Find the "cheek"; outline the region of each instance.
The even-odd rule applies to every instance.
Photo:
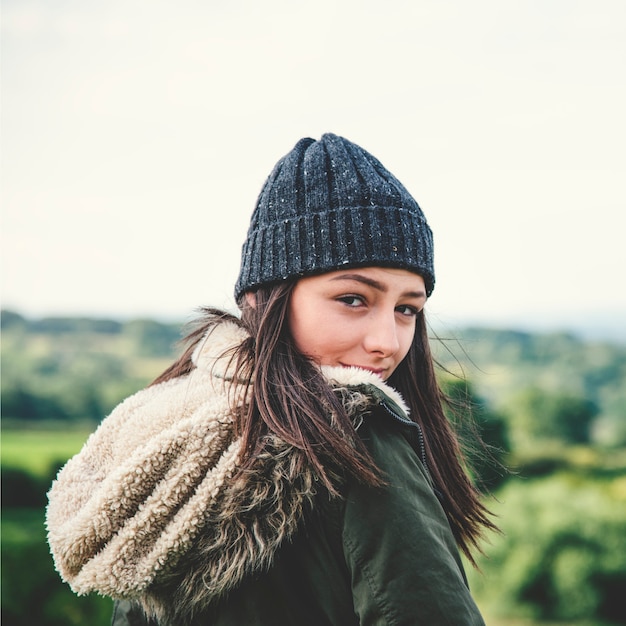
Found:
[[[315,317],[303,313],[297,314],[291,313],[289,320],[289,326],[295,345],[300,352],[308,356],[316,356],[320,337],[319,326],[319,320],[316,321]]]
[[[416,330],[414,326],[413,328],[407,329],[402,333],[400,340],[400,358],[400,362],[407,355],[412,345]]]
[[[300,314],[290,316],[290,329],[295,344],[299,351],[321,364],[330,364],[336,355],[342,351],[349,340],[346,328],[341,326],[337,319],[319,312],[319,314],[313,315]]]

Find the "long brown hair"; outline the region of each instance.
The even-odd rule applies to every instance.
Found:
[[[402,395],[410,410],[410,417],[422,427],[427,465],[457,543],[470,562],[476,566],[471,549],[480,549],[479,540],[485,530],[498,531],[497,526],[490,520],[490,513],[481,500],[481,495],[469,477],[469,464],[458,437],[444,411],[444,405],[449,403],[437,380],[434,360],[431,353],[429,336],[424,310],[417,317],[415,334],[409,352],[387,381],[393,387]],[[479,449],[484,446],[474,425],[465,428],[473,435],[474,441],[466,443]],[[464,419],[472,419],[468,414]]]
[[[302,451],[329,492],[337,493],[337,476],[347,474],[366,484],[379,487],[384,481],[372,458],[359,437],[343,405],[316,366],[296,348],[287,324],[289,301],[296,280],[292,279],[272,286],[256,289],[254,307],[242,296],[240,303],[241,318],[216,309],[206,309],[196,328],[187,336],[187,347],[182,356],[155,380],[153,385],[192,371],[191,356],[195,347],[211,328],[222,321],[228,320],[244,327],[250,336],[231,354],[237,380],[246,382],[237,386],[243,394],[251,384],[254,391],[250,402],[235,410],[236,430],[243,443],[242,472],[252,468],[256,454],[262,449],[265,437],[275,435]],[[466,463],[460,444],[443,410],[444,396],[437,382],[424,313],[418,314],[414,338],[409,352],[388,381],[402,395],[410,409],[410,417],[422,427],[427,465],[458,545],[473,564],[472,549],[477,547],[483,530],[495,528],[477,490],[468,477]]]

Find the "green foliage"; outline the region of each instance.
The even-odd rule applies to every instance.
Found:
[[[509,476],[506,464],[510,448],[507,423],[501,415],[489,409],[484,401],[476,393],[470,382],[445,375],[440,382],[447,399],[445,409],[448,417],[454,425],[461,438],[465,453],[469,460],[477,482],[482,487],[491,492]]]
[[[174,326],[162,324],[153,320],[134,320],[125,324],[124,329],[124,333],[131,337],[137,348],[138,356],[157,357],[167,357],[173,355],[175,343],[181,339],[180,329]]]
[[[626,623],[621,595],[626,587],[626,559],[623,554],[626,519],[626,346],[581,341],[567,333],[546,335],[484,329],[464,329],[457,343],[435,345],[436,359],[462,379],[441,373],[440,380],[452,401],[447,411],[468,443],[469,456],[481,481],[491,490],[496,489],[497,501],[486,503],[498,514],[504,537],[494,537],[481,564],[484,576],[470,572],[471,584],[482,606],[497,615],[490,623],[507,624],[512,616],[528,625],[538,619],[563,620],[567,625]],[[65,318],[27,319],[17,313],[2,311],[2,480],[4,509],[2,523],[2,623],[47,626],[82,624],[103,625],[110,622],[111,601],[95,597],[77,598],[55,573],[45,541],[42,504],[53,476],[64,461],[78,451],[96,425],[119,401],[146,385],[172,362],[181,327],[148,320],[117,321]],[[511,466],[516,472],[512,478],[502,467]],[[476,442],[479,433],[487,447]],[[444,348],[451,344],[453,355]]]
[[[498,503],[493,508],[501,515],[500,524],[504,536],[495,538],[480,563],[483,574],[472,573],[472,588],[497,614],[512,615],[518,614],[541,619],[568,620],[594,619],[617,623],[626,622],[626,606],[623,601],[623,591],[626,587],[626,552],[623,548],[626,534],[626,475],[602,482],[569,475],[556,475],[543,479],[524,483],[518,480],[510,481],[498,495]]]
[[[560,413],[556,436],[577,442],[589,440],[593,443],[618,447],[626,444],[626,346],[603,342],[585,341],[566,333],[544,334],[482,328],[465,328],[458,331],[455,338],[444,338],[433,343],[433,351],[436,359],[442,366],[463,378],[469,378],[479,394],[491,408],[501,412],[509,424],[511,438],[518,436],[521,427],[516,427],[516,418],[510,411],[520,393],[530,389],[543,393],[548,398],[554,398],[562,405],[558,411],[553,407],[553,415]],[[578,415],[568,432],[567,413]],[[571,406],[566,409],[565,405],[571,401]]]
[[[17,417],[24,420],[52,420],[67,419],[69,416],[67,411],[57,399],[53,397],[40,395],[32,393],[25,389],[19,383],[12,387],[7,386],[2,392],[2,411],[4,417]]]
[[[46,504],[46,494],[58,471],[68,458],[80,450],[88,435],[85,431],[33,430],[4,430],[2,436],[2,466],[1,471],[2,493],[2,508],[33,508],[42,509]]]
[[[143,387],[158,375],[174,358],[175,344],[181,333],[180,326],[175,324],[168,325],[149,320],[137,320],[126,322],[81,318],[48,318],[30,321],[14,312],[2,311],[2,419],[25,421],[56,420],[79,421],[89,420],[96,422],[102,419],[120,400]]]
[[[545,392],[536,388],[529,388],[518,394],[513,395],[506,405],[506,411],[510,417],[511,433],[518,447],[536,446],[540,442],[555,440],[573,444],[590,443],[592,423],[598,412],[597,407],[589,400],[567,394]]]
[[[85,626],[106,626],[110,623],[112,608],[111,600],[95,596],[78,598],[60,579],[54,568],[45,538],[43,510],[3,509],[2,518],[2,626]]]
[[[26,508],[43,508],[46,504],[46,492],[49,485],[50,481],[45,481],[26,470],[19,468],[3,466],[1,470],[2,505],[4,509],[13,507]]]
[[[68,626],[77,625],[104,626],[110,624],[112,604],[109,599],[92,596],[79,598],[64,584],[55,570],[45,537],[44,512],[47,491],[60,466],[72,455],[79,451],[88,435],[88,431],[46,430],[4,430],[2,434],[2,624],[12,626]]]

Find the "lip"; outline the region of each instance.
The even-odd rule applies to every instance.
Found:
[[[360,365],[344,364],[342,362],[341,366],[348,368],[355,368],[367,371],[379,376],[379,377],[383,378],[383,375],[386,370],[385,368],[377,368],[364,366]]]

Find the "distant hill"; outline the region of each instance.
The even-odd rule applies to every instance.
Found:
[[[542,312],[535,315],[525,315],[519,318],[510,318],[503,322],[491,322],[479,319],[459,318],[454,323],[455,328],[477,327],[507,330],[516,330],[536,334],[569,333],[583,340],[594,341],[605,341],[620,344],[626,346],[626,309],[621,310],[592,312],[584,314],[576,312],[568,314],[547,314]],[[445,326],[451,326],[434,322],[435,329],[441,330]]]
[[[610,433],[606,437],[626,438],[626,346],[612,341],[587,340],[573,334],[564,332],[537,333],[514,330],[473,327],[457,329],[454,335],[442,333],[433,343],[433,352],[438,362],[446,369],[470,381],[492,408],[511,410],[527,390],[588,400],[597,406],[599,431]]]
[[[87,419],[97,421],[124,397],[149,383],[173,360],[179,349],[177,343],[183,332],[182,324],[158,322],[152,319],[126,320],[61,317],[29,319],[13,311],[2,311],[2,400],[3,418],[27,420],[54,419],[72,420]],[[507,407],[526,388],[584,398],[598,406],[598,419],[611,424],[612,433],[626,430],[626,393],[626,346],[615,342],[591,340],[567,332],[538,332],[470,326],[456,329],[453,333],[438,330],[439,340],[433,340],[433,351],[438,361],[447,369],[467,378],[481,397],[493,408]]]

